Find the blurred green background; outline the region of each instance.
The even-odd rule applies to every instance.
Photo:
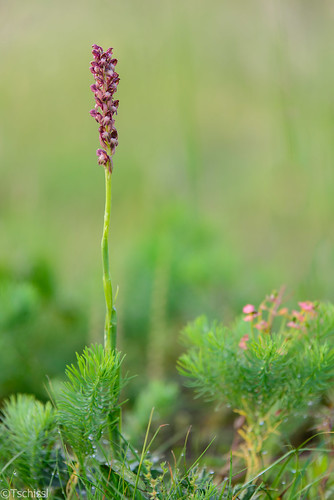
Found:
[[[120,75],[118,128],[120,143],[114,160],[111,246],[113,286],[119,286],[118,304],[120,346],[127,354],[125,365],[131,374],[138,373],[133,396],[146,378],[176,378],[175,361],[181,349],[177,339],[182,326],[202,312],[228,322],[248,302],[258,303],[266,293],[284,284],[295,299],[332,299],[334,291],[333,240],[334,81],[333,2],[302,0],[233,0],[171,0],[164,2],[149,0],[44,1],[2,0],[0,4],[1,31],[0,130],[1,179],[0,186],[1,275],[0,332],[0,397],[17,390],[42,393],[46,375],[57,377],[85,343],[102,340],[104,304],[101,276],[100,242],[104,204],[104,174],[97,164],[95,151],[99,147],[97,125],[88,112],[93,106],[90,66],[92,42],[114,49]],[[168,392],[175,399],[174,388]]]

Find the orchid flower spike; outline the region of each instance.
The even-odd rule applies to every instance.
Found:
[[[112,158],[118,144],[118,134],[115,125],[115,116],[117,112],[119,101],[114,99],[114,94],[116,93],[119,80],[119,74],[114,70],[117,63],[117,59],[112,58],[113,49],[109,48],[104,52],[102,48],[94,43],[92,52],[94,59],[91,63],[90,70],[95,78],[95,84],[91,85],[91,89],[94,94],[96,103],[94,108],[90,112],[91,116],[96,120],[99,125],[99,135],[102,149],[97,149],[98,163],[106,168],[111,172],[113,167]]]

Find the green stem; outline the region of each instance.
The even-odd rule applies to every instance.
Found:
[[[106,351],[116,351],[117,323],[117,317],[116,310],[113,303],[113,296],[109,262],[109,245],[108,240],[110,228],[111,200],[111,173],[109,169],[105,167],[105,201],[104,222],[102,239],[101,244],[103,272],[103,283],[106,306],[106,311],[104,335],[104,346]],[[110,435],[111,445],[114,452],[113,454],[120,457],[120,428],[121,424],[119,408],[112,412],[112,420],[117,420],[110,423]],[[120,371],[118,373],[118,383],[119,385]]]
[[[113,297],[109,263],[109,247],[108,240],[110,225],[111,201],[111,173],[108,168],[105,168],[105,203],[104,222],[102,239],[101,244],[103,271],[103,282],[106,306],[106,312],[104,336],[104,345],[106,350],[115,350],[116,346],[116,312],[113,303]]]

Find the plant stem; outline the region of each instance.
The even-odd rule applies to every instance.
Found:
[[[113,296],[109,262],[109,245],[108,240],[110,228],[111,200],[111,172],[109,168],[105,168],[105,201],[104,224],[101,244],[103,271],[103,282],[106,306],[106,311],[104,335],[104,346],[106,351],[112,352],[116,352],[117,322],[117,317],[116,310],[113,303]],[[111,445],[115,456],[120,455],[120,431],[121,421],[119,408],[113,412],[113,417],[116,418],[117,423],[111,423],[110,434]],[[120,371],[118,369],[118,386],[119,388]]]
[[[111,199],[111,173],[109,169],[105,167],[105,200],[104,223],[101,245],[103,270],[103,282],[106,306],[106,312],[104,336],[104,343],[105,349],[110,351],[116,349],[116,311],[113,305],[113,296],[109,264],[109,247],[108,240],[110,225]]]

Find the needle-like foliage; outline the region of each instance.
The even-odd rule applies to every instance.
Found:
[[[118,402],[120,390],[119,381],[119,373],[121,361],[120,354],[112,351],[106,351],[101,344],[85,349],[82,355],[77,355],[77,365],[72,365],[67,368],[66,373],[68,381],[64,382],[61,390],[56,397],[56,403],[58,410],[58,421],[65,439],[71,446],[78,458],[82,459],[86,456],[94,453],[103,433],[108,429],[114,428],[118,423],[115,419],[119,409]]]
[[[315,305],[309,302],[300,303],[301,311],[293,311],[291,316],[285,308],[278,312],[278,299],[274,297],[270,308],[263,304],[259,311],[268,309],[268,314],[264,319],[262,312],[257,312],[252,304],[245,306],[244,311],[247,315],[229,328],[210,322],[202,316],[185,328],[182,339],[189,349],[179,359],[179,372],[188,379],[188,385],[194,388],[198,395],[231,407],[244,418],[244,424],[238,431],[243,440],[240,454],[245,460],[249,475],[256,473],[262,462],[261,454],[266,440],[276,434],[284,420],[312,407],[331,388],[334,378],[334,351],[333,344],[334,322],[334,307],[328,304]],[[281,319],[281,326],[277,326],[277,319]]]
[[[3,420],[1,426],[1,461],[8,475],[15,473],[19,479],[21,484],[26,487],[35,488],[41,487],[48,483],[47,476],[47,471],[51,472],[54,465],[52,454],[52,449],[56,439],[56,426],[55,411],[49,401],[45,405],[38,401],[33,396],[20,394],[9,398],[6,402],[3,409]],[[5,465],[7,460],[12,460],[9,466]]]
[[[194,387],[199,395],[204,395],[210,399],[222,402],[236,409],[251,410],[254,416],[264,416],[272,409],[289,411],[302,408],[311,400],[318,397],[329,388],[334,376],[334,350],[330,343],[329,333],[333,333],[333,307],[322,305],[316,318],[312,321],[304,332],[294,331],[275,333],[262,332],[256,333],[247,342],[247,348],[241,348],[242,340],[249,328],[242,318],[230,328],[215,323],[211,323],[204,317],[199,318],[185,328],[183,335],[184,342],[188,347],[188,351],[179,359],[179,371],[189,379],[188,385]]]

